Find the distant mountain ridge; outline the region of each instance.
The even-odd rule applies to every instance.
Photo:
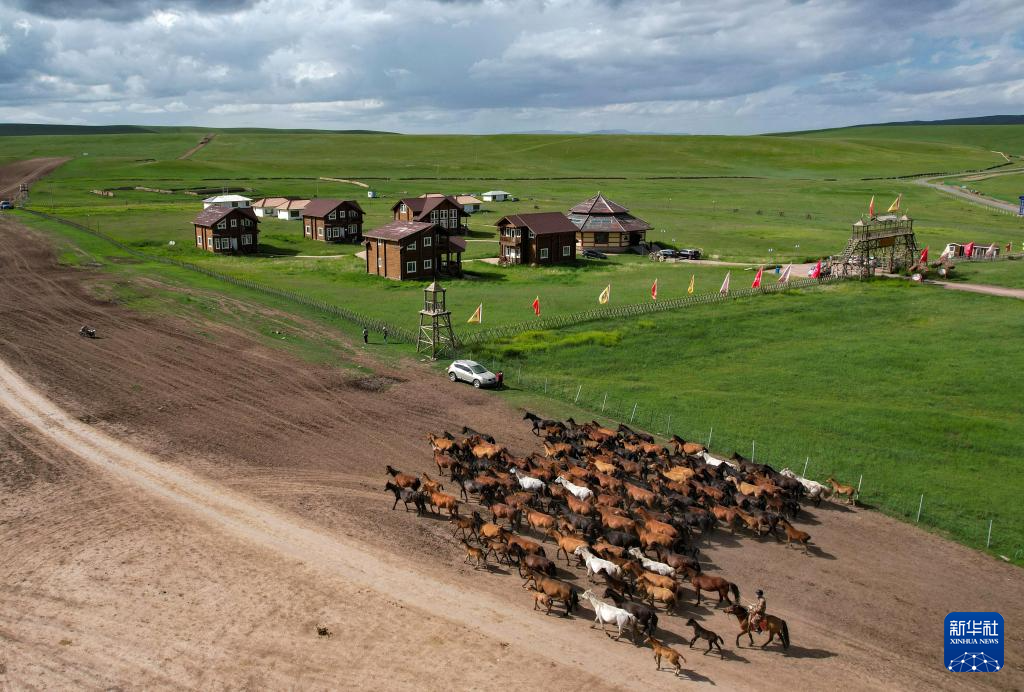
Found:
[[[881,127],[923,126],[988,125],[1024,125],[1024,115],[996,115],[934,120],[922,120],[898,121],[879,123],[866,123],[830,128],[796,131],[764,133],[768,136],[791,136],[816,133],[860,128]]]

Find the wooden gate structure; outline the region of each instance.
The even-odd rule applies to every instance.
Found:
[[[832,259],[832,275],[873,277],[877,268],[892,273],[911,266],[918,260],[919,253],[913,228],[913,220],[905,215],[890,214],[871,218],[867,220],[862,219],[853,224],[851,236],[841,255]]]

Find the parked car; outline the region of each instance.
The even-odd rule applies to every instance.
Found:
[[[673,249],[662,249],[650,254],[650,259],[657,261],[665,261],[677,257],[677,251]]]
[[[6,200],[0,200],[0,210],[6,210],[13,209],[13,205],[10,201]]]
[[[450,381],[455,382],[461,381],[471,383],[475,388],[488,387],[493,387],[498,385],[498,378],[496,374],[491,372],[477,362],[469,360],[456,360],[448,367],[447,371]]]
[[[701,251],[698,249],[683,249],[677,251],[675,256],[680,259],[699,260],[701,257]]]
[[[592,249],[583,249],[581,255],[584,257],[594,259],[607,259],[607,255],[605,253]]]

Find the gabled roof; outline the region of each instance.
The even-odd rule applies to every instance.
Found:
[[[268,197],[266,198],[261,198],[253,200],[251,206],[261,208],[276,208],[288,202],[291,199],[287,197]]]
[[[482,193],[482,195],[487,196],[494,196],[499,195],[510,196],[510,192],[498,190],[493,190]]]
[[[628,209],[611,201],[606,198],[599,192],[597,195],[571,208],[571,213],[586,214],[612,214],[625,213],[629,211]]]
[[[214,196],[202,200],[206,203],[213,204],[215,205],[224,202],[232,202],[251,201],[251,198],[239,195],[231,194]]]
[[[278,207],[278,209],[289,210],[304,210],[308,205],[311,200],[305,199],[290,199]]]
[[[317,198],[309,201],[305,206],[303,210],[303,216],[315,217],[320,218],[325,217],[331,212],[343,205],[348,205],[353,207],[361,213],[363,212],[359,204],[353,200],[343,200],[324,198]]]
[[[456,197],[456,200],[459,204],[464,205],[470,204],[477,205],[482,203],[482,201],[473,196],[467,195],[460,195]]]
[[[394,221],[386,225],[363,233],[364,238],[371,238],[389,241],[399,241],[422,231],[430,229],[436,226],[437,224],[427,222],[407,221]]]
[[[532,213],[509,215],[497,220],[496,225],[502,225],[502,222],[507,222],[511,226],[520,228],[525,227],[537,234],[575,233],[578,229],[562,212],[540,212]]]
[[[450,247],[455,250],[461,252],[465,252],[467,247],[465,238],[460,236],[448,236],[448,242]]]
[[[452,203],[457,209],[461,215],[469,215],[462,209],[462,205],[454,198],[450,196],[438,196],[430,195],[425,197],[409,198],[402,199],[395,203],[392,207],[393,212],[398,209],[400,205],[404,203],[413,212],[415,220],[421,221],[429,217],[429,213],[434,210],[446,200]]]
[[[223,218],[232,212],[236,212],[258,223],[259,221],[251,207],[234,207],[210,206],[198,214],[193,224],[207,227],[211,227]]]

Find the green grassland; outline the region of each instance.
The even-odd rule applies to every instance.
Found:
[[[1024,195],[1024,172],[1014,173],[1015,174],[995,175],[978,180],[964,179],[952,179],[947,181],[948,184],[957,185],[965,185],[986,195],[1015,205],[1019,204],[1020,195]]]
[[[896,281],[838,285],[814,292],[793,292],[550,332],[523,333],[479,349],[479,360],[504,370],[509,381],[577,403],[657,431],[706,441],[713,427],[713,447],[726,453],[736,450],[749,456],[754,442],[759,460],[800,470],[809,456],[809,475],[821,479],[831,473],[854,484],[863,473],[865,501],[902,516],[916,509],[920,494],[926,494],[924,521],[977,548],[990,517],[1000,528],[994,549],[1009,554],[1024,546],[1024,503],[1019,502],[1024,407],[1015,388],[1007,386],[1020,366],[1018,344],[1024,336],[1024,303],[1000,298],[956,294]]]
[[[955,282],[966,282],[1016,288],[1024,288],[1024,261],[1018,260],[998,260],[989,262],[985,261],[963,262],[957,263],[956,268],[951,280]],[[1020,252],[1020,244],[1014,248],[1014,252]]]
[[[801,138],[824,139],[838,139],[857,142],[886,140],[892,142],[934,143],[940,145],[959,145],[991,151],[1000,151],[1011,156],[1024,157],[1024,128],[1016,125],[930,125],[896,126],[874,125],[826,130],[796,134]],[[948,166],[933,169],[937,171],[948,171],[957,169]]]

